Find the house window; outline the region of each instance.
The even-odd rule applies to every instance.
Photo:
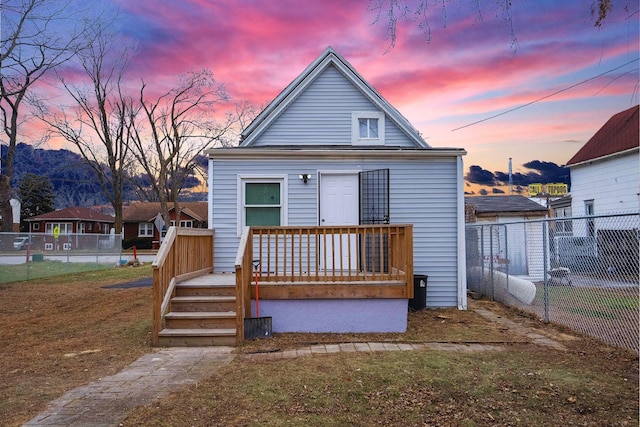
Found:
[[[79,223],[78,226],[78,233],[80,234],[85,233],[85,223]]]
[[[180,223],[179,227],[186,228],[193,228],[193,221],[191,220],[180,220],[179,225]],[[175,226],[176,223],[175,220],[171,220],[170,223],[171,226]]]
[[[46,223],[45,228],[45,233],[48,234],[54,234],[54,230],[56,226],[58,227],[60,235],[61,234],[71,234],[72,232],[72,223]]]
[[[554,223],[554,230],[556,235],[572,235],[573,229],[573,223],[571,219],[564,219],[572,217],[572,212],[571,207],[564,207],[562,208],[556,208],[554,211],[554,216],[557,220]]]
[[[153,228],[155,224],[146,222],[147,223],[138,223],[138,237],[152,237],[154,236],[154,232]]]
[[[286,196],[285,177],[271,178],[240,178],[239,204],[240,209],[239,216],[241,220],[239,223],[238,231],[240,235],[243,226],[275,226],[286,225]]]
[[[385,122],[385,115],[381,112],[352,112],[352,145],[380,145],[384,144],[385,134],[384,136]]]
[[[594,201],[592,200],[586,200],[585,203],[585,215],[588,216],[592,216],[595,214],[594,205]],[[595,237],[595,224],[593,219],[588,219],[587,222],[587,229],[588,237]]]
[[[359,126],[359,139],[379,139],[378,124],[378,118],[358,118]]]
[[[32,230],[34,231],[38,231],[40,228],[40,223],[36,223],[38,222],[32,224]]]

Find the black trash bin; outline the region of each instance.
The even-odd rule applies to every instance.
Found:
[[[410,309],[417,311],[422,310],[426,308],[427,283],[428,275],[418,275],[414,274],[414,298],[409,300],[408,304]]]

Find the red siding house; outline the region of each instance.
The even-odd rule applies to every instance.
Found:
[[[134,245],[141,249],[147,248],[158,247],[160,240],[160,232],[155,225],[156,218],[160,215],[160,203],[154,202],[133,202],[123,210],[123,227],[124,237],[123,246],[127,248]],[[208,207],[207,202],[184,202],[180,204],[181,212],[179,224],[175,224],[175,211],[172,203],[169,204],[169,214],[172,222],[166,226],[172,225],[189,228],[207,228]]]
[[[115,221],[114,217],[89,208],[81,207],[69,207],[29,218],[25,220],[28,224],[30,235],[31,249],[38,251],[49,251],[102,248],[112,248],[114,244],[113,236],[111,236]],[[98,235],[104,235],[104,239]]]
[[[69,207],[29,218],[25,220],[29,225],[29,231],[33,233],[39,233],[52,234],[57,225],[60,234],[109,234],[115,223],[114,217],[100,213],[89,208],[81,207]]]

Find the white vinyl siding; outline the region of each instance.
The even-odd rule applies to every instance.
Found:
[[[390,168],[390,212],[391,224],[414,224],[414,273],[428,275],[427,300],[428,306],[457,306],[457,254],[457,163],[455,157],[417,160],[399,159],[358,160],[354,159],[328,159],[290,160],[286,159],[234,160],[229,159],[211,160],[210,173],[211,227],[216,230],[214,261],[216,272],[233,272],[238,246],[242,217],[238,215],[239,186],[237,177],[252,176],[274,177],[286,169],[288,179],[284,179],[287,225],[318,225],[318,171],[360,171]],[[306,185],[298,176],[307,173],[312,176]]]
[[[640,159],[637,151],[631,153],[570,167],[571,179],[572,213],[576,216],[583,215],[585,211],[585,202],[592,199],[596,215],[615,213],[635,212],[640,209],[639,203]]]
[[[329,66],[269,127],[253,144],[253,146],[302,145],[339,145],[350,146],[352,130],[352,112],[377,112],[383,115],[336,67]],[[384,119],[384,127],[380,130],[384,136],[384,146],[416,147],[414,143],[389,119]]]

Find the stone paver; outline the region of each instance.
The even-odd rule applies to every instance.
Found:
[[[69,427],[74,426],[118,426],[126,417],[131,410],[137,406],[148,404],[187,384],[195,384],[202,378],[209,376],[213,371],[233,360],[233,347],[202,347],[200,348],[170,348],[160,349],[153,353],[144,355],[120,372],[87,385],[70,391],[50,403],[46,410],[25,424],[27,426]]]
[[[550,348],[561,351],[567,351],[566,347],[560,343],[545,336],[537,333],[528,328],[509,319],[506,319],[486,309],[476,309],[473,311],[486,319],[503,325],[508,329],[513,332],[529,339],[535,344],[541,346]]]
[[[195,348],[164,348],[143,356],[117,374],[103,378],[88,385],[71,390],[49,404],[46,410],[25,424],[25,426],[70,427],[81,426],[104,427],[119,426],[133,408],[154,402],[177,388],[195,384],[232,360],[234,356],[232,347],[199,347]],[[328,354],[361,352],[366,353],[389,351],[450,351],[465,352],[488,351],[504,351],[506,346],[498,344],[431,342],[415,343],[361,342],[309,346],[301,348],[275,352],[248,354],[241,356],[245,361],[271,361],[304,357],[322,357]],[[567,350],[563,345],[522,325],[483,309],[475,309],[476,314],[502,325],[535,344],[561,351]]]

